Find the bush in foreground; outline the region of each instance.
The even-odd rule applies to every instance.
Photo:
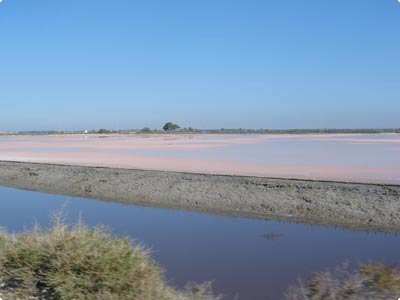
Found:
[[[17,235],[0,234],[0,297],[4,300],[48,299],[61,300],[195,300],[213,300],[218,298],[213,297],[208,285],[193,286],[182,292],[178,292],[166,284],[162,270],[142,246],[132,246],[132,242],[125,238],[115,238],[107,231],[102,228],[88,228],[81,224],[71,227],[57,221],[52,228],[45,230],[37,227],[30,231]]]
[[[88,228],[80,223],[72,227],[57,221],[51,229],[42,229],[38,227],[18,235],[10,235],[0,232],[0,297],[4,300],[26,300],[30,299],[47,300],[217,300],[222,298],[213,295],[210,284],[197,285],[191,283],[182,291],[177,291],[166,284],[162,270],[142,246],[132,246],[132,242],[126,238],[116,238],[103,228]],[[400,269],[394,266],[387,267],[382,264],[362,265],[357,271],[350,271],[345,267],[339,268],[333,272],[327,271],[314,274],[309,281],[290,287],[285,296],[285,300],[378,300],[397,299],[400,294]]]
[[[327,271],[314,274],[309,281],[305,284],[301,282],[296,286],[290,287],[286,295],[286,300],[388,300],[397,299],[400,295],[400,269],[396,266],[385,266],[384,264],[376,263],[375,264],[363,265],[356,271],[349,271],[346,266],[337,269],[333,272]]]

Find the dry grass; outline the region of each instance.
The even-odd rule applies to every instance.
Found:
[[[363,265],[356,271],[349,271],[346,266],[341,267],[332,272],[328,270],[324,272],[316,273],[305,284],[301,282],[296,286],[290,287],[286,295],[286,300],[392,300],[397,299],[400,295],[400,269],[396,266],[386,266],[380,263],[373,263],[375,264]]]
[[[139,245],[134,245],[128,238],[115,238],[102,227],[88,228],[80,222],[73,226],[67,226],[56,217],[54,227],[47,229],[37,227],[17,235],[11,235],[0,231],[0,297],[4,300],[143,300],[218,300],[222,298],[214,296],[209,282],[201,285],[189,284],[181,292],[167,285],[161,268],[150,256],[148,251]],[[378,263],[361,266],[358,270],[351,271],[345,266],[335,270],[316,273],[305,283],[301,282],[297,285],[289,288],[285,296],[285,300],[387,300],[397,299],[400,295],[400,269],[396,266],[387,266]]]
[[[4,300],[50,299],[59,300],[214,300],[219,298],[213,296],[209,284],[201,285],[179,292],[166,284],[162,270],[142,246],[132,246],[132,242],[126,238],[114,238],[105,228],[88,228],[80,223],[71,227],[57,221],[51,229],[43,229],[36,227],[32,230],[16,235],[0,234],[0,297]]]

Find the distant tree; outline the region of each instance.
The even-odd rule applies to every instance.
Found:
[[[98,133],[101,134],[105,134],[111,132],[109,130],[105,129],[102,129],[98,130]]]
[[[176,130],[180,128],[180,126],[171,122],[167,122],[163,127],[163,130],[166,131],[172,131]]]
[[[153,131],[148,127],[146,127],[140,130],[142,131],[139,132],[146,133],[152,133]]]

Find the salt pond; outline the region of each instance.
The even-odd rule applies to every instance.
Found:
[[[309,179],[319,179],[345,181],[400,184],[400,134],[342,134],[254,135],[190,135],[176,134],[146,135],[133,134],[129,135],[103,135],[15,136],[0,136],[0,160],[54,163],[79,165],[195,172],[204,173]]]

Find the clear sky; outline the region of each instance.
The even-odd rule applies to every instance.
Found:
[[[0,5],[0,130],[44,130],[160,127],[167,121],[198,128],[369,128],[400,127],[400,3],[396,0],[182,0],[3,0]]]

